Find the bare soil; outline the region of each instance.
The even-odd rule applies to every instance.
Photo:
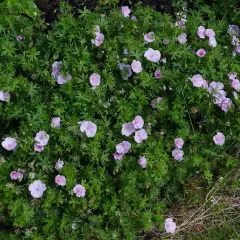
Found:
[[[124,5],[135,5],[133,4],[139,3],[143,5],[148,5],[155,9],[156,10],[161,12],[165,12],[171,14],[173,13],[172,0],[140,0],[142,1],[136,0],[131,0],[131,3],[132,4],[129,4],[130,1],[126,0],[119,0],[119,6]],[[35,0],[35,2],[38,7],[41,11],[45,12],[45,19],[47,22],[51,22],[53,20],[56,13],[56,9],[57,9],[60,3],[60,0]],[[68,0],[69,3],[73,6],[78,8],[82,8],[86,7],[87,9],[94,10],[98,4],[98,0]]]

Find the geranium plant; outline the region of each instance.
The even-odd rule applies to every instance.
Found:
[[[23,237],[29,239],[133,239],[143,230],[148,231],[156,226],[163,230],[174,233],[178,225],[165,214],[169,203],[184,203],[183,186],[192,178],[201,178],[204,185],[209,184],[229,169],[237,166],[240,135],[239,101],[238,94],[240,90],[239,78],[240,74],[239,29],[234,21],[229,23],[226,19],[218,20],[212,10],[204,6],[197,11],[188,11],[184,8],[177,18],[159,13],[148,7],[115,7],[109,13],[91,12],[85,9],[77,13],[66,3],[62,3],[56,20],[49,25],[44,22],[39,12],[29,4],[22,11],[22,6],[14,1],[5,1],[0,4],[0,136],[1,140],[0,193],[1,226],[11,230],[12,238]]]

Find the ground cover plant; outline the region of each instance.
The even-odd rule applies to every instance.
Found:
[[[239,109],[240,73],[239,11],[235,11],[230,22],[225,19],[218,20],[210,7],[203,5],[198,11],[188,9],[183,3],[175,18],[138,5],[131,9],[127,6],[114,7],[108,12],[91,12],[86,9],[78,11],[62,1],[56,20],[50,24],[44,23],[40,12],[31,1],[10,1],[0,2],[0,136],[1,140],[0,193],[1,226],[3,236],[7,239],[109,239],[134,239],[144,231],[149,231],[154,227],[173,234],[178,227],[173,216],[167,214],[169,204],[184,204],[184,188],[190,181],[194,189],[210,185],[218,178],[238,166],[240,123]]]

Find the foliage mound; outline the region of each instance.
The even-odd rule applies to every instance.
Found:
[[[2,144],[0,148],[1,161],[0,172],[0,204],[2,233],[12,239],[114,239],[135,239],[142,230],[149,231],[154,225],[163,230],[165,215],[169,203],[184,203],[184,189],[192,179],[199,179],[199,186],[206,186],[230,169],[235,167],[238,162],[236,153],[239,148],[240,134],[240,121],[237,76],[229,73],[240,73],[240,54],[232,51],[240,43],[231,43],[237,33],[228,31],[229,24],[239,24],[239,12],[233,16],[233,22],[229,23],[224,19],[218,21],[212,8],[204,6],[197,11],[180,10],[184,13],[175,19],[171,16],[162,14],[149,8],[137,6],[131,10],[130,16],[124,16],[120,8],[114,8],[107,14],[85,10],[76,12],[67,3],[62,3],[56,20],[50,25],[44,23],[40,13],[30,1],[5,1],[0,4],[0,89],[1,93],[0,110],[0,136]],[[141,116],[144,121],[143,131],[138,139],[135,132],[129,136],[129,129],[122,130],[123,123],[131,123],[136,116]],[[29,189],[29,185],[39,179],[47,188],[38,199]],[[126,140],[132,145],[127,154],[116,153],[116,145]],[[207,29],[213,29],[209,34],[215,33],[215,37],[200,38],[198,34],[198,26],[203,26]],[[86,195],[76,196],[73,190],[76,185],[82,185],[86,190]],[[65,176],[66,185],[60,186],[54,181],[57,175]],[[35,135],[41,131],[45,131],[43,138],[50,137],[44,144]],[[177,148],[174,143],[175,138],[182,138],[184,145]],[[60,127],[51,122],[53,117],[61,117]],[[58,158],[64,162],[64,166],[55,168]],[[224,89],[215,89],[212,82],[217,82],[218,86],[224,85]],[[198,49],[204,49],[206,53],[204,57],[199,56]],[[157,52],[145,53],[150,48],[161,53],[160,60]],[[147,163],[137,161],[144,155]],[[217,139],[213,139],[218,132],[224,134]],[[93,73],[97,74],[91,83],[89,79]],[[91,121],[94,125],[85,125],[84,121]],[[16,139],[16,147],[13,141],[7,137]],[[95,135],[93,128],[96,124],[97,129]],[[139,62],[131,66],[134,60]]]

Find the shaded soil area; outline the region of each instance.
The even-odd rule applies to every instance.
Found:
[[[141,3],[144,5],[148,5],[155,9],[156,10],[161,12],[165,12],[171,14],[172,14],[173,9],[172,4],[172,0],[141,0],[143,1],[136,0],[132,0],[132,5],[133,5],[140,2]],[[126,3],[127,2],[129,1],[121,1],[123,2],[122,4]],[[129,5],[128,3],[127,5]]]
[[[59,5],[60,4],[60,0],[35,0],[35,2],[38,8],[45,13],[45,19],[47,22],[51,22],[54,19],[55,11]]]
[[[156,10],[161,12],[165,12],[171,14],[173,13],[172,0],[141,0],[143,1],[135,0],[130,0],[132,1],[126,0],[118,0],[118,4],[119,6],[123,5],[127,5],[130,6],[139,3],[143,5],[148,5],[155,9]],[[45,18],[47,22],[51,22],[54,18],[57,9],[60,3],[60,0],[35,0],[35,2],[38,7],[41,11],[45,12]],[[69,0],[68,2],[73,6],[78,8],[82,8],[86,7],[86,8],[91,10],[95,9],[99,2],[98,0]]]
[[[116,2],[118,2],[119,7],[123,5],[126,5],[131,6],[135,4],[139,3],[145,6],[147,5],[150,6],[157,11],[164,13],[167,13],[173,15],[174,11],[173,5],[172,4],[174,0],[116,0]],[[35,0],[35,2],[38,7],[41,11],[45,12],[45,20],[48,22],[54,21],[53,20],[56,13],[61,0]],[[104,3],[110,2],[110,0],[64,0],[69,3],[74,7],[75,7],[79,9],[83,9],[85,6],[87,9],[94,10],[99,4],[99,2]],[[231,8],[233,9],[231,2],[234,2],[234,0],[202,0],[203,4],[213,5],[217,6],[220,13],[223,12],[220,10],[225,9]],[[194,0],[186,0],[186,1],[188,8],[193,8],[195,4],[196,6],[196,1]],[[235,7],[240,7],[240,0],[235,0]],[[222,15],[222,14],[220,14],[219,19],[221,19]]]

